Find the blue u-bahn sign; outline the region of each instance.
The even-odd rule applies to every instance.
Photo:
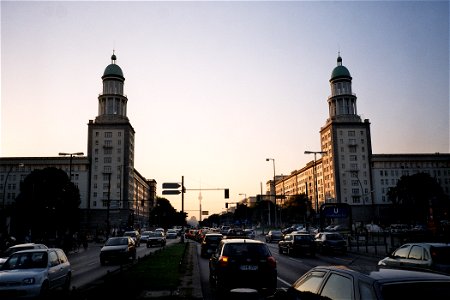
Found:
[[[322,208],[322,211],[323,217],[328,218],[348,218],[349,216],[349,207],[338,205],[333,205],[329,206],[326,206]]]

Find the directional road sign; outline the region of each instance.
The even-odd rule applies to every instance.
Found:
[[[163,183],[162,186],[163,189],[177,189],[181,187],[181,184],[177,183]]]
[[[176,195],[181,193],[181,191],[179,190],[163,190],[162,193],[164,195]]]

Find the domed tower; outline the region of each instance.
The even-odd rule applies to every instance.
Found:
[[[124,93],[124,83],[125,79],[121,68],[116,63],[116,56],[114,53],[111,57],[111,63],[106,67],[102,77],[103,83],[103,91],[98,98],[98,115],[95,121],[104,122],[112,121],[115,122],[129,122],[126,113],[127,103],[128,99]]]
[[[89,224],[98,224],[99,228],[105,228],[106,223],[110,229],[120,225],[121,220],[128,220],[135,196],[133,188],[134,180],[134,146],[135,132],[127,117],[127,97],[124,93],[124,77],[122,69],[116,63],[117,58],[114,52],[111,58],[111,62],[105,69],[102,77],[103,91],[98,97],[98,115],[94,120],[90,120],[88,124],[88,156],[91,166],[88,202]],[[115,212],[110,214],[110,210]]]
[[[328,202],[333,203],[346,203],[352,206],[352,212],[356,220],[364,216],[369,217],[371,212],[372,196],[370,192],[372,190],[370,166],[370,159],[372,154],[370,128],[369,120],[362,121],[361,117],[357,114],[356,96],[352,90],[352,77],[349,71],[342,63],[342,58],[338,54],[337,65],[332,71],[330,80],[331,94],[328,98],[329,117],[320,131],[321,139],[321,151],[326,152],[322,157],[319,176],[323,181],[320,198],[322,203]]]
[[[331,96],[328,98],[329,114],[330,119],[338,121],[360,121],[360,118],[357,114],[356,99],[357,99],[356,95],[352,93],[352,78],[348,69],[342,65],[342,59],[339,54],[337,61],[337,65],[332,71],[330,80],[331,92]]]

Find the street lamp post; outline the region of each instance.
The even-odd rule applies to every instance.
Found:
[[[314,158],[313,173],[315,189],[315,206],[316,214],[317,214],[319,210],[318,197],[317,177],[316,172],[316,155],[319,154],[325,155],[326,153],[327,152],[319,151],[305,151],[304,154],[314,154]]]
[[[275,228],[277,225],[277,211],[276,194],[277,194],[276,191],[275,176],[276,178],[275,167],[275,159],[273,158],[266,158],[266,161],[270,161],[270,159],[273,163],[273,181],[274,195],[275,213],[275,218],[274,223],[275,221]],[[270,224],[270,204],[269,206],[269,226]]]
[[[69,167],[69,179],[70,183],[72,180],[72,176],[71,178],[72,172],[72,161],[74,156],[81,156],[85,154],[82,152],[68,153],[60,152],[59,155],[62,156],[70,156]]]

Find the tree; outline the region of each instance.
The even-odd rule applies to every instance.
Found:
[[[68,175],[63,170],[51,167],[40,170],[35,170],[28,175],[24,180],[21,186],[21,190],[16,200],[14,207],[13,224],[15,224],[16,234],[19,239],[23,239],[31,234],[32,240],[44,240],[61,237],[66,233],[72,233],[79,230],[79,212],[80,198],[79,189],[69,179]]]
[[[156,197],[156,203],[150,213],[150,224],[156,225],[165,228],[169,228],[175,225],[186,225],[186,220],[187,214],[184,212],[177,212],[173,206],[171,205],[170,201],[165,198]]]
[[[439,183],[427,173],[417,173],[410,176],[402,176],[395,187],[389,189],[387,194],[389,199],[393,205],[394,215],[397,216],[399,222],[406,223],[424,223],[434,219],[434,221],[442,219],[448,212],[449,206],[449,200]]]
[[[310,217],[313,213],[312,203],[305,194],[301,194],[295,195],[289,197],[286,201],[284,205],[284,214],[287,222],[292,223],[303,223],[308,222]]]

